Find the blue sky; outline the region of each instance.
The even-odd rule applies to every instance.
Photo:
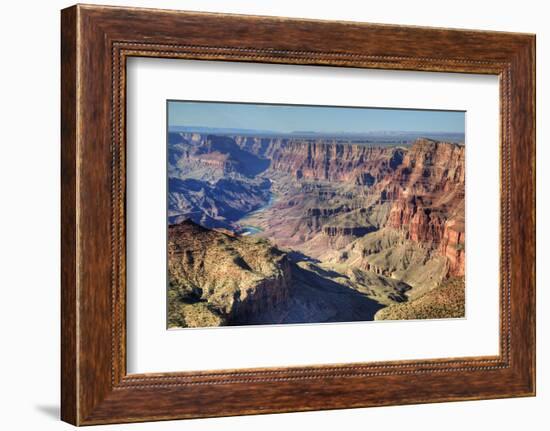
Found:
[[[206,102],[168,101],[168,126],[228,128],[237,128],[274,131],[286,133],[294,131],[311,131],[325,133],[338,132],[357,133],[375,131],[403,131],[464,133],[465,123],[465,113],[461,111],[439,111],[400,109],[352,108],[286,105],[254,104]]]

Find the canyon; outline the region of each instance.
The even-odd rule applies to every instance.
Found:
[[[230,135],[170,131],[168,141],[168,217],[169,327],[358,321],[363,320],[459,317],[464,316],[465,232],[465,148],[463,144],[424,138],[397,144],[352,141],[337,138]]]

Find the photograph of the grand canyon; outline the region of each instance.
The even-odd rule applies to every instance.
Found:
[[[465,318],[465,111],[167,100],[167,329],[257,325],[307,324]]]

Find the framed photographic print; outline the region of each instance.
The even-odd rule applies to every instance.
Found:
[[[299,105],[184,101],[168,100],[168,192],[168,328],[172,328],[414,319],[465,318],[464,273],[465,255],[465,112]]]
[[[535,36],[522,34],[80,5],[62,10],[62,420],[80,425],[526,396],[535,395]]]

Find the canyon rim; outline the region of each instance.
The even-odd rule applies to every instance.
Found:
[[[169,329],[199,327],[454,318],[465,317],[465,112],[397,109],[184,101],[167,101],[167,225],[167,325]]]

